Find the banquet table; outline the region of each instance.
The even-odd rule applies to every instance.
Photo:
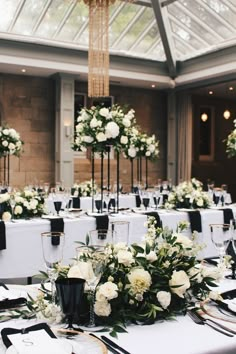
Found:
[[[141,326],[135,325],[131,325],[127,327],[128,333],[118,333],[118,339],[111,339],[124,348],[132,354],[142,354],[146,353],[151,354],[209,354],[236,354],[236,336],[232,337],[228,337],[217,332],[207,326],[196,325],[190,318],[189,316],[177,316],[174,320],[168,321],[158,322],[152,325]],[[38,323],[36,319],[28,320],[15,319],[0,323],[0,330],[5,327],[22,328]],[[219,291],[225,291],[235,288],[236,284],[236,280],[225,280],[220,284]],[[0,339],[0,354],[4,354],[6,349]],[[99,336],[104,333],[97,332],[96,335]]]
[[[39,270],[45,269],[43,260],[40,233],[50,231],[50,221],[42,218],[36,218],[29,220],[15,220],[15,222],[6,222],[6,238],[7,248],[0,251],[0,279],[24,277],[29,277],[38,274]],[[71,263],[72,259],[75,255],[76,241],[85,241],[86,234],[90,231],[96,229],[96,219],[85,214],[78,217],[70,218],[64,218],[65,244],[63,262],[65,264]],[[217,252],[211,241],[209,224],[214,223],[223,223],[223,211],[219,209],[207,209],[201,211],[202,227],[202,232],[198,234],[197,241],[206,244],[206,248],[202,250],[199,256],[201,258],[217,256]],[[129,238],[129,244],[142,241],[146,231],[146,226],[147,216],[144,209],[137,212],[123,212],[109,215],[109,222],[116,221],[130,221]],[[167,210],[159,209],[157,211],[160,217],[164,227],[167,226],[175,231],[177,224],[181,221],[188,220],[188,213],[184,211]],[[191,236],[191,230],[188,229],[185,234]]]

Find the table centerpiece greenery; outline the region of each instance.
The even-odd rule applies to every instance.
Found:
[[[230,157],[235,157],[236,155],[236,118],[234,121],[234,126],[235,126],[234,130],[230,133],[225,141],[226,141],[226,152],[229,158]]]
[[[71,192],[72,196],[79,197],[89,197],[97,193],[97,187],[96,183],[93,183],[92,180],[88,180],[80,183],[74,183],[72,189],[71,187]]]
[[[194,178],[189,181],[185,181],[181,183],[175,187],[173,187],[173,190],[169,193],[168,198],[163,207],[170,209],[181,208],[190,208],[194,209],[203,208],[208,208],[213,203],[208,193],[203,191],[203,183]]]
[[[198,252],[202,247],[196,243],[194,237],[190,239],[183,235],[182,231],[188,226],[186,222],[180,223],[176,232],[166,229],[157,228],[155,218],[149,217],[147,224],[147,233],[143,243],[128,246],[122,243],[111,245],[107,245],[108,261],[104,272],[96,289],[94,309],[96,316],[96,324],[111,328],[110,334],[115,337],[118,332],[126,332],[126,326],[131,323],[146,325],[151,324],[157,321],[170,320],[179,314],[185,314],[188,307],[193,306],[195,302],[206,298],[212,295],[211,287],[215,287],[225,270],[225,265],[221,263],[216,267],[208,267],[197,259]],[[2,319],[22,317],[27,318],[36,317],[47,321],[58,322],[64,321],[58,305],[50,303],[50,294],[43,285],[37,299],[30,298],[25,309],[13,311]],[[69,266],[60,265],[57,270],[60,277],[71,277],[86,278],[92,269],[86,269],[85,264],[81,268],[79,259],[75,259],[73,264]],[[91,300],[89,293],[85,292],[85,302]],[[86,315],[86,304],[83,309]],[[88,236],[85,244],[89,244]],[[42,276],[46,274],[41,271]]]
[[[0,129],[0,157],[2,157],[8,154],[11,155],[19,156],[22,151],[24,142],[20,139],[20,134],[14,129],[7,126],[1,126]]]

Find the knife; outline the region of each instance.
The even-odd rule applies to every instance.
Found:
[[[121,352],[125,354],[131,354],[123,348],[121,347],[117,344],[108,338],[102,335],[101,338],[102,338],[104,342],[113,347],[117,349]]]
[[[95,338],[103,343],[111,353],[116,354],[121,354],[121,353],[117,351],[117,350],[107,343],[102,339],[98,337],[92,333],[89,333],[89,335]]]
[[[236,316],[236,312],[230,309],[227,303],[224,302],[219,300],[215,300],[211,299],[212,301],[216,303],[219,307],[232,314],[235,316]]]
[[[208,322],[210,322],[214,324],[220,328],[224,330],[233,334],[236,334],[236,331],[218,322],[208,318],[207,319],[203,317],[196,311],[194,311],[197,316],[203,321],[208,324]]]

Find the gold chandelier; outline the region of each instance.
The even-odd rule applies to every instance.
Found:
[[[89,7],[89,41],[88,64],[88,97],[102,97],[109,96],[109,5],[115,2],[115,0],[83,0]]]

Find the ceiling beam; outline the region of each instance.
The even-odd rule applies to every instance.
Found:
[[[168,17],[167,10],[166,8],[161,10],[161,5],[160,0],[151,0],[154,13],[156,19],[160,34],[165,53],[170,77],[172,78],[176,77],[176,63],[173,52],[174,53],[172,40]],[[162,11],[166,11],[165,15],[167,16],[162,16]]]

